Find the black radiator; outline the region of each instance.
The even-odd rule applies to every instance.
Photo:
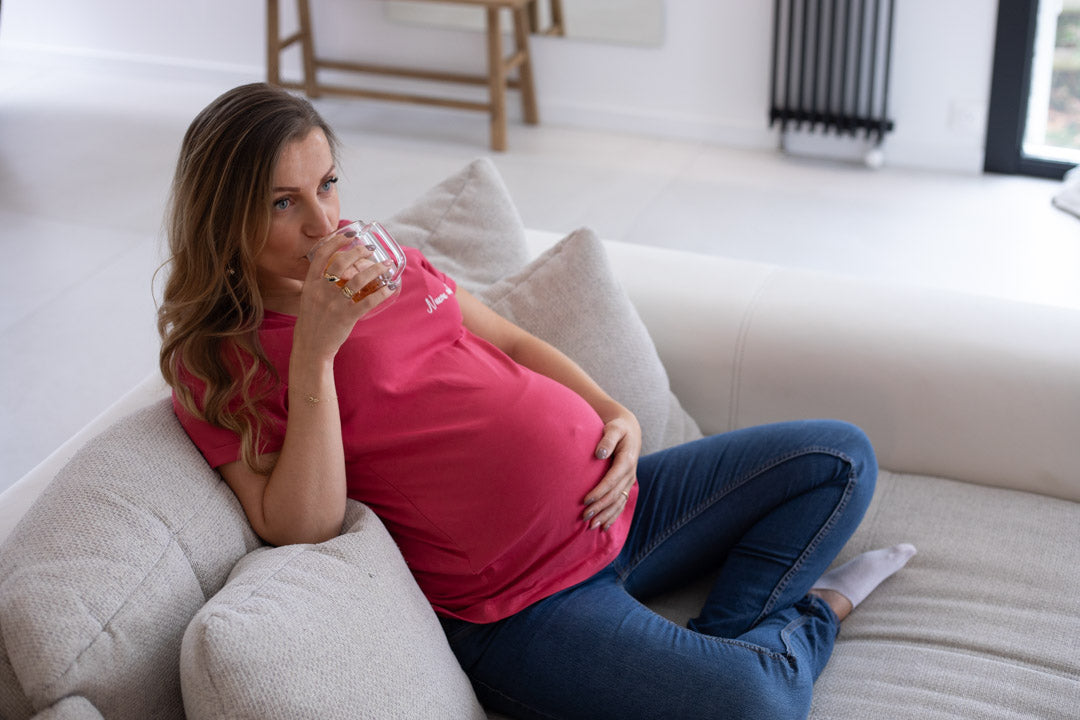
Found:
[[[771,93],[770,126],[780,123],[781,131],[787,131],[789,127],[830,130],[854,135],[863,130],[868,138],[874,133],[879,144],[885,133],[893,130],[894,124],[888,117],[889,76],[892,46],[893,0],[775,0]]]

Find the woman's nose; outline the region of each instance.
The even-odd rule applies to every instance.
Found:
[[[305,231],[310,237],[321,238],[326,236],[333,232],[336,228],[325,209],[317,205],[310,209],[306,218],[304,226]]]

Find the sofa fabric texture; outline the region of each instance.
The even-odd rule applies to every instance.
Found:
[[[399,244],[417,248],[437,267],[470,292],[474,292],[517,270],[527,262],[524,225],[500,175],[490,159],[479,158],[437,184],[408,206],[397,212],[383,223]]]
[[[322,544],[259,548],[238,562],[226,586],[195,615],[184,636],[180,662],[185,711],[192,720],[228,717],[234,720],[320,720],[337,717],[377,720],[396,717],[482,719],[486,716],[446,642],[440,625],[391,538],[373,512],[351,501],[344,534]]]
[[[122,420],[76,455],[22,520],[0,551],[0,716],[12,720],[29,717],[70,696],[82,696],[105,717],[183,718],[179,677],[180,642],[191,617],[223,586],[234,564],[260,544],[231,491],[202,460],[175,418],[169,401],[163,400]]]
[[[844,622],[833,657],[815,686],[812,718],[929,718],[1062,719],[1076,717],[1080,707],[1080,573],[1075,569],[1080,508],[1075,502],[1009,489],[981,486],[947,479],[883,472],[867,516],[837,561],[901,538],[910,538],[920,551],[903,573],[874,593]]]

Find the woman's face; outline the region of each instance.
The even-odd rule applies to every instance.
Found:
[[[272,217],[266,244],[255,258],[260,288],[264,296],[298,295],[308,271],[309,263],[305,256],[318,240],[332,233],[338,226],[340,208],[336,185],[337,177],[330,146],[322,130],[315,128],[304,138],[286,145],[278,160],[272,183]]]

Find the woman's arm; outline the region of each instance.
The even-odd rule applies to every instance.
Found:
[[[641,449],[641,429],[633,413],[613,399],[578,365],[556,348],[500,316],[460,287],[456,295],[467,329],[496,346],[519,364],[559,382],[579,394],[597,413],[605,424],[603,436],[595,451],[598,458],[613,457],[612,465],[599,484],[584,497],[586,507],[582,515],[592,528],[609,527],[625,507],[629,490],[636,481],[636,468]]]
[[[385,287],[356,303],[345,297],[338,286],[323,279],[324,271],[349,279],[349,286],[362,287],[386,269],[367,261],[371,253],[363,248],[341,252],[331,256],[338,248],[327,245],[313,260],[300,296],[289,366],[288,416],[284,440],[280,452],[258,458],[273,468],[268,475],[261,474],[239,461],[220,466],[219,471],[238,498],[255,532],[269,544],[316,543],[339,535],[346,507],[346,484],[343,441],[334,375],[334,362],[338,350],[360,317],[393,294]]]
[[[219,467],[221,474],[240,501],[254,530],[265,542],[275,545],[322,542],[339,534],[344,516],[346,493],[343,443],[333,375],[333,361],[320,367],[318,363],[302,366],[295,352],[290,367],[289,410],[284,443],[279,453],[260,457],[259,461],[273,468],[268,476],[258,473],[241,460]]]

